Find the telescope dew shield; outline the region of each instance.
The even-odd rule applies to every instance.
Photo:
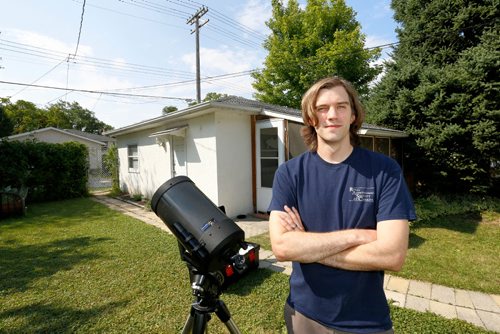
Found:
[[[178,176],[169,180],[159,187],[153,196],[151,202],[152,209],[162,220],[178,239],[186,250],[194,254],[204,262],[208,270],[217,268],[226,261],[225,257],[238,251],[240,245],[244,240],[244,231],[214,205],[206,195],[198,189],[194,183],[186,176]]]

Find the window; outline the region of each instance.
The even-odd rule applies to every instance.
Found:
[[[367,137],[361,136],[360,139],[360,146],[362,147],[373,151],[373,137]]]
[[[378,152],[382,153],[389,156],[390,154],[390,149],[389,138],[375,138],[375,151]]]
[[[127,149],[128,155],[128,168],[129,172],[138,172],[139,170],[138,148],[137,145],[128,145]]]
[[[278,167],[279,163],[278,139],[278,128],[264,128],[260,130],[260,146],[261,180],[261,186],[264,187],[272,188],[273,181],[275,172]]]

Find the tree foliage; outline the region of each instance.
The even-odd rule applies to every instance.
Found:
[[[2,104],[6,118],[8,118],[12,126],[12,131],[6,135],[18,134],[31,131],[47,127],[54,127],[64,129],[74,129],[96,134],[100,134],[104,131],[112,129],[110,125],[98,120],[95,116],[93,112],[80,106],[77,102],[70,103],[65,101],[60,101],[45,108],[39,108],[34,103],[22,100],[19,100],[14,103],[7,99],[2,99]]]
[[[272,32],[265,42],[264,47],[270,52],[265,60],[263,71],[252,74],[255,80],[253,86],[257,92],[255,96],[258,100],[279,105],[299,108],[302,96],[313,82],[330,75],[339,75],[352,82],[361,94],[368,92],[368,85],[380,72],[380,68],[369,65],[379,57],[380,51],[376,49],[370,50],[364,49],[365,37],[361,32],[360,24],[355,20],[355,12],[341,0],[309,0],[305,9],[301,9],[296,0],[289,0],[286,6],[279,0],[272,0],[272,18],[266,23]]]
[[[165,106],[162,110],[162,114],[165,115],[172,112],[176,111],[179,109],[175,106]]]
[[[485,192],[493,187],[495,168],[500,163],[499,94],[498,76],[500,63],[499,6],[495,0],[478,1],[456,0],[392,0],[396,20],[401,24],[398,32],[400,43],[394,50],[392,61],[386,64],[386,74],[374,88],[368,103],[367,121],[406,131],[411,137],[411,143],[408,148],[413,164],[416,180],[421,190],[464,192]]]
[[[222,98],[229,97],[230,95],[222,93],[212,92],[210,92],[206,94],[204,99],[200,102],[205,102],[214,101]],[[193,101],[187,104],[190,106],[193,106],[199,103],[197,101]]]
[[[13,129],[13,126],[11,120],[7,117],[6,113],[2,104],[0,104],[0,138],[8,136],[12,133]]]

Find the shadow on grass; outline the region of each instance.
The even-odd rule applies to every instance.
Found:
[[[2,268],[0,275],[0,290],[3,294],[24,291],[29,288],[30,283],[40,278],[48,277],[62,270],[68,270],[78,264],[100,258],[100,254],[85,252],[84,248],[110,239],[104,238],[76,237],[76,238],[58,240],[44,244],[28,245],[19,245],[13,241],[4,241],[5,246],[0,246],[0,268]]]
[[[426,239],[421,237],[415,233],[414,232],[410,232],[409,241],[409,248],[417,248],[421,246],[426,240]]]
[[[475,212],[462,215],[452,215],[435,218],[424,221],[418,222],[411,229],[417,232],[419,228],[441,228],[463,233],[473,234],[476,232],[479,225],[482,220],[480,212]]]
[[[86,310],[80,310],[71,308],[54,306],[54,305],[38,303],[8,310],[4,312],[0,313],[0,323],[4,324],[0,326],[0,332],[6,329],[5,333],[17,334],[26,333],[74,333],[78,328],[83,326],[87,323],[90,323],[93,318],[100,318],[105,317],[116,309],[121,308],[127,305],[129,301],[123,301],[119,302],[114,302],[98,307]],[[18,324],[13,324],[9,326],[8,322],[16,319],[19,319]]]
[[[256,270],[253,270],[248,273],[237,282],[232,285],[228,287],[227,292],[235,295],[242,296],[250,295],[253,291],[257,288],[268,278],[274,273],[270,270],[266,269],[260,269]]]

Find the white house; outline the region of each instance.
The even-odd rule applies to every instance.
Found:
[[[108,181],[103,183],[109,186],[109,177],[103,177],[103,171],[102,158],[111,143],[115,142],[114,138],[93,134],[72,129],[60,129],[53,127],[49,127],[18,134],[7,137],[7,140],[12,141],[18,141],[35,140],[41,142],[54,143],[77,142],[81,143],[87,146],[89,154],[89,186],[94,187],[99,187],[103,180],[108,179]]]
[[[119,155],[120,169],[120,188],[132,195],[140,194],[150,199],[160,185],[176,175],[186,175],[218,206],[224,206],[229,217],[256,212],[266,212],[271,196],[271,190],[274,173],[279,164],[301,153],[306,149],[298,132],[303,124],[299,110],[264,103],[237,97],[228,97],[200,104],[155,118],[106,132],[105,134],[116,138]],[[399,139],[407,136],[402,132],[365,124],[360,131],[363,146],[400,158]]]

